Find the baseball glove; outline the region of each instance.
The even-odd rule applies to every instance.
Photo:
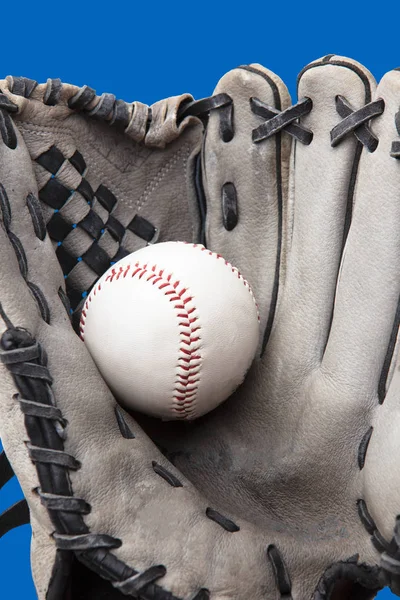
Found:
[[[0,82],[0,191],[1,435],[8,458],[1,457],[2,484],[12,475],[11,464],[25,493],[33,529],[32,567],[39,600],[115,600],[127,596],[149,600],[351,600],[368,600],[387,584],[400,595],[399,471],[396,467],[400,435],[398,344],[400,281],[400,71],[388,72],[377,87],[368,70],[352,60],[330,55],[307,66],[298,77],[298,102],[292,105],[282,80],[259,65],[240,67],[223,76],[212,97],[197,102],[185,95],[148,106],[117,101],[114,96],[49,80],[45,85],[16,77]],[[259,306],[262,329],[258,354],[242,386],[223,405],[197,421],[164,423],[121,409],[100,376],[77,333],[81,309],[87,293],[110,264],[146,244],[175,239],[201,242],[236,265],[253,287]],[[0,535],[28,518],[23,502],[1,516]]]

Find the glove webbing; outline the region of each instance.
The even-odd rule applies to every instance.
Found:
[[[159,232],[155,226],[137,213],[125,227],[113,214],[117,205],[117,199],[107,187],[102,184],[94,191],[85,177],[87,166],[84,158],[78,150],[66,157],[56,146],[52,147],[36,158],[36,162],[50,173],[51,177],[39,192],[39,200],[53,209],[54,213],[47,225],[47,230],[51,238],[57,246],[56,253],[65,276],[73,324],[77,331],[81,308],[85,300],[88,290],[78,289],[73,277],[74,268],[83,260],[93,272],[96,280],[111,265],[129,254],[123,244],[126,232],[130,231],[146,243],[153,243],[157,240]],[[112,126],[128,127],[129,122],[130,106],[124,102],[116,99],[112,94],[103,94],[99,99],[91,88],[85,86],[68,101],[68,105],[72,110],[84,112],[94,118],[104,120]],[[0,131],[3,141],[9,148],[14,149],[17,145],[17,139],[10,114],[18,112],[18,107],[0,92]],[[81,256],[76,256],[67,251],[64,244],[68,236],[78,226],[88,234],[88,247]],[[63,208],[72,196],[81,197],[83,203],[87,205],[85,217],[79,222],[73,224],[63,218]],[[56,178],[66,160],[77,170],[81,178],[80,185],[75,189],[69,189]],[[10,78],[10,92],[29,98],[37,86],[37,82],[24,78]],[[59,80],[48,80],[43,102],[49,105],[55,105],[60,99],[63,85]],[[98,242],[106,232],[117,242],[117,251],[110,257]],[[33,195],[28,205],[33,217],[40,214],[38,201]],[[97,201],[108,214],[108,218],[103,221],[92,207]],[[42,222],[36,222],[33,218],[35,229],[40,230],[39,238],[43,240],[45,224],[42,217]],[[151,123],[151,108],[149,107],[148,125]],[[93,104],[97,98],[98,101],[94,109]]]

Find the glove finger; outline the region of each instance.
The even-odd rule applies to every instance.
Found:
[[[389,575],[392,590],[399,589],[400,562],[399,557],[399,471],[396,464],[399,436],[399,401],[400,389],[398,344],[400,277],[398,259],[400,248],[398,191],[400,183],[398,143],[399,132],[397,128],[400,99],[400,73],[395,69],[384,76],[377,89],[376,98],[384,100],[384,113],[373,120],[370,127],[379,142],[375,152],[363,151],[358,178],[352,221],[340,273],[332,328],[323,363],[324,370],[357,391],[345,399],[347,406],[353,397],[356,402],[356,410],[352,415],[356,424],[366,421],[364,434],[358,450],[358,460],[361,471],[362,491],[358,503],[360,518],[374,545],[382,555],[379,562]]]
[[[259,306],[261,325],[261,338],[266,342],[270,332],[276,305],[281,247],[282,223],[284,204],[287,193],[288,161],[290,150],[290,135],[282,134],[279,128],[256,141],[252,132],[290,105],[290,97],[286,87],[276,75],[258,64],[234,69],[221,79],[213,94],[226,94],[230,101],[227,106],[211,111],[202,152],[203,180],[207,208],[206,227],[206,243],[209,248],[221,254],[239,269],[252,286]]]
[[[308,145],[297,142],[293,152],[294,170],[290,188],[291,194],[290,204],[293,216],[285,289],[274,339],[274,354],[286,355],[288,378],[293,375],[291,369],[297,368],[302,376],[320,364],[329,333],[337,278],[354,188],[354,180],[358,167],[360,152],[356,136],[349,136],[333,148],[331,142],[331,132],[340,120],[335,101],[338,95],[345,96],[354,107],[360,108],[370,101],[375,82],[369,72],[354,60],[333,56],[312,63],[299,75],[298,90],[299,98],[311,98],[312,110],[301,119],[301,124],[313,133],[312,142]]]
[[[381,107],[383,114],[372,120],[369,127],[379,143],[374,151],[363,150],[358,173],[352,221],[344,252],[343,261],[339,275],[332,328],[323,363],[324,370],[335,378],[357,387],[363,398],[379,397],[382,402],[385,396],[388,376],[400,319],[396,316],[400,293],[400,269],[398,260],[400,249],[400,207],[398,199],[398,191],[400,187],[400,162],[391,156],[392,143],[399,135],[396,129],[396,116],[400,102],[400,72],[392,71],[385,75],[378,87],[374,104]]]
[[[139,102],[126,103],[109,94],[96,96],[94,90],[85,86],[81,88],[55,80],[39,85],[31,80],[9,77],[0,83],[3,105],[17,106],[14,120],[24,138],[34,166],[45,223],[64,273],[75,325],[79,324],[80,312],[86,294],[110,264],[149,243],[170,240],[198,241],[201,226],[195,187],[195,160],[201,148],[203,127],[198,118],[179,119],[179,110],[192,98],[188,94],[160,101],[149,107]]]

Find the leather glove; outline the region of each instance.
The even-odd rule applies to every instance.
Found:
[[[196,102],[189,97],[163,102],[151,110],[54,82],[41,86],[25,80],[2,81],[1,207],[2,211],[0,286],[2,325],[1,435],[7,455],[22,485],[29,506],[33,531],[32,567],[40,600],[143,598],[150,599],[277,600],[370,599],[386,584],[399,594],[400,557],[397,532],[396,409],[399,381],[397,364],[400,281],[399,263],[400,72],[388,72],[377,87],[368,70],[352,60],[329,55],[305,68],[298,78],[298,101],[292,106],[286,87],[276,76],[259,65],[237,68],[222,78],[212,97]],[[237,266],[252,286],[259,305],[262,329],[258,354],[242,386],[221,406],[197,421],[164,423],[121,409],[104,384],[75,330],[85,295],[112,261],[156,239],[199,240]]]

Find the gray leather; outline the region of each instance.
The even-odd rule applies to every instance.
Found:
[[[314,133],[310,145],[294,142],[286,131],[254,145],[251,132],[264,121],[250,109],[253,96],[281,112],[291,105],[287,90],[277,76],[258,65],[233,70],[220,81],[215,93],[228,93],[233,102],[234,137],[228,142],[221,139],[219,110],[211,111],[202,148],[203,185],[207,201],[206,240],[209,247],[237,266],[256,291],[264,330],[272,323],[265,350],[255,361],[242,386],[219,408],[193,423],[163,423],[138,415],[122,415],[134,437],[122,433],[115,415],[115,402],[71,325],[57,291],[64,281],[48,235],[42,242],[36,237],[25,199],[29,192],[37,195],[47,175],[30,161],[55,143],[68,153],[77,148],[88,157],[88,175],[96,186],[103,178],[118,196],[118,217],[128,223],[142,199],[146,217],[158,224],[161,239],[197,239],[200,229],[191,165],[204,137],[198,120],[190,119],[171,142],[168,128],[165,149],[150,149],[145,143],[132,141],[141,129],[139,112],[135,135],[117,134],[107,125],[70,112],[66,106],[52,108],[42,105],[39,88],[29,100],[6,94],[20,107],[15,122],[19,132],[15,151],[0,144],[0,181],[8,192],[12,213],[10,229],[20,240],[27,254],[29,280],[40,286],[50,307],[51,323],[45,323],[20,272],[9,234],[1,227],[0,303],[13,324],[27,328],[47,351],[55,402],[67,420],[65,450],[82,464],[69,474],[74,494],[91,505],[91,512],[83,518],[91,532],[122,540],[121,547],[109,551],[129,567],[141,571],[163,564],[167,572],[155,582],[176,597],[189,600],[206,588],[212,600],[340,599],[373,598],[378,587],[389,584],[398,592],[398,578],[389,572],[388,563],[397,568],[396,544],[390,544],[398,512],[398,367],[395,319],[400,293],[399,183],[400,163],[390,155],[392,142],[399,138],[395,117],[400,105],[400,71],[391,71],[377,87],[370,73],[355,61],[333,56],[314,62],[299,75],[298,96],[312,98],[312,110],[299,123]],[[40,600],[47,597],[56,554],[53,525],[35,490],[39,479],[24,442],[29,441],[23,416],[15,397],[16,387],[5,364],[1,366],[1,440],[29,501],[34,532],[32,567]],[[344,96],[355,111],[377,98],[385,100],[384,112],[367,125],[380,142],[373,153],[362,147],[352,132],[332,148],[330,131],[341,121],[334,98]],[[233,182],[238,196],[238,224],[229,232],[222,225],[221,186]],[[168,598],[160,592],[146,588],[139,597]],[[359,506],[368,508],[369,527],[360,519]],[[372,542],[373,533],[385,545],[378,549]],[[89,282],[89,272],[76,275]],[[276,307],[273,298],[279,282]],[[169,472],[169,482],[159,474]]]

